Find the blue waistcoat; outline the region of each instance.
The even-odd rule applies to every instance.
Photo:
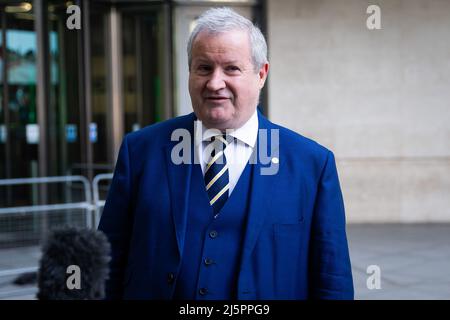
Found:
[[[237,276],[242,248],[241,244],[244,236],[246,219],[248,208],[248,199],[247,195],[251,193],[251,177],[252,165],[247,164],[232,193],[218,215],[215,218],[208,198],[200,165],[194,165],[192,170],[186,235],[181,267],[176,286],[174,298],[186,300],[225,299],[236,299]]]

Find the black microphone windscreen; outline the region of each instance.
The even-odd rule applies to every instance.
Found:
[[[101,231],[86,229],[79,229],[70,227],[52,230],[45,244],[44,244],[38,272],[38,289],[37,298],[41,300],[94,299],[103,299],[105,291],[104,287],[109,271],[108,265],[110,258],[110,245],[106,237]]]

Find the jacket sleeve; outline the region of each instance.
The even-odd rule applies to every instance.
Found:
[[[106,281],[105,294],[106,299],[122,299],[123,293],[124,274],[127,263],[129,245],[132,226],[132,221],[130,205],[131,183],[130,161],[127,137],[125,137],[122,143],[119,153],[114,173],[103,212],[100,221],[98,229],[105,233],[111,245],[111,254],[109,279]]]
[[[345,226],[345,213],[343,199],[340,187],[334,156],[331,151],[327,151],[327,155],[324,167],[321,174],[316,197],[312,224],[310,248],[309,279],[309,285],[310,297],[314,299],[344,299],[349,300],[354,298],[354,293],[352,275]]]

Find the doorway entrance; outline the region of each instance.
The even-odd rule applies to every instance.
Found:
[[[153,123],[169,118],[172,114],[171,55],[166,53],[170,43],[168,27],[170,16],[167,4],[149,3],[131,5],[127,3],[116,2],[112,4],[101,1],[92,1],[89,8],[90,38],[89,42],[90,60],[87,66],[91,83],[88,87],[87,96],[91,96],[87,101],[90,117],[91,130],[97,134],[90,138],[92,157],[88,163],[93,175],[107,171],[111,172],[124,134],[134,131]]]

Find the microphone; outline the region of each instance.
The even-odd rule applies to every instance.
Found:
[[[103,299],[105,295],[105,282],[108,277],[109,271],[108,265],[110,258],[110,245],[106,237],[101,231],[86,229],[81,229],[70,227],[63,227],[65,228],[56,229],[51,232],[44,246],[38,270],[38,289],[37,298],[40,300],[92,300]]]

